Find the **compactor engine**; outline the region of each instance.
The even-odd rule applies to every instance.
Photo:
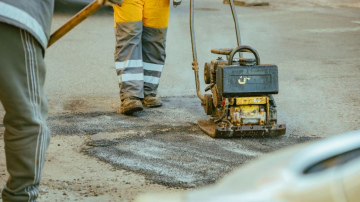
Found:
[[[190,26],[193,58],[192,67],[194,71],[195,77],[197,95],[200,99],[206,114],[210,116],[210,120],[199,120],[198,124],[201,130],[212,137],[259,137],[284,135],[286,132],[286,124],[277,124],[277,111],[275,102],[272,95],[277,94],[279,90],[278,83],[278,66],[270,64],[261,64],[259,55],[256,50],[249,46],[241,45],[239,26],[233,0],[229,0],[230,5],[234,21],[237,41],[237,47],[232,49],[212,49],[211,52],[220,56],[216,59],[204,64],[204,80],[208,86],[204,89],[207,94],[202,95],[200,88],[199,75],[199,70],[196,49],[194,27],[194,0],[190,0]],[[243,54],[251,54],[250,58],[244,58]],[[235,55],[240,55],[236,59]]]
[[[209,135],[215,137],[252,136],[276,136],[285,134],[286,125],[277,125],[277,116],[276,105],[272,95],[278,93],[278,66],[268,64],[260,65],[260,58],[256,50],[248,46],[240,46],[234,49],[212,49],[211,52],[217,54],[226,55],[226,60],[221,57],[204,64],[204,79],[207,86],[205,92],[211,92],[211,94],[205,94],[202,103],[206,114],[211,116],[211,120],[202,120],[198,121],[200,128]],[[234,59],[235,54],[242,52],[251,52],[256,58],[246,58]]]

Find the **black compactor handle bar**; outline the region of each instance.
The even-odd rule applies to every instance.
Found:
[[[233,60],[234,56],[237,52],[251,52],[254,56],[256,61],[256,65],[260,65],[260,57],[256,50],[253,48],[249,46],[238,46],[237,48],[233,49],[229,55],[228,61],[228,65],[232,65]]]

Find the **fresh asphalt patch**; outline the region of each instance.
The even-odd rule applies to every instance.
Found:
[[[270,152],[284,147],[310,140],[312,138],[297,138],[287,137],[259,139],[213,139],[203,134],[195,124],[191,126],[167,128],[166,131],[156,130],[152,130],[145,134],[140,134],[129,137],[117,138],[110,140],[96,140],[88,142],[83,151],[88,154],[96,157],[117,167],[128,170],[144,174],[148,180],[171,187],[194,187],[211,184],[236,167],[249,161],[259,156],[264,153]],[[141,130],[149,130],[145,128]]]
[[[150,181],[172,187],[196,187],[211,184],[235,168],[262,155],[285,147],[316,139],[312,137],[298,137],[294,135],[272,138],[246,138],[224,139],[214,139],[204,134],[196,125],[196,120],[207,118],[196,97],[163,97],[164,105],[160,108],[147,109],[133,116],[125,116],[110,112],[101,112],[70,114],[61,114],[49,118],[49,125],[54,135],[91,135],[92,139],[83,146],[83,152],[111,164],[115,167],[143,174]]]

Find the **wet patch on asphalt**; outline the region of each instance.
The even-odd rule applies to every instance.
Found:
[[[296,144],[317,139],[313,137],[297,137],[293,135],[273,138],[247,138],[225,139],[213,139],[203,133],[196,125],[197,120],[207,118],[197,97],[168,97],[163,99],[163,107],[159,108],[147,109],[133,116],[126,116],[112,112],[73,113],[56,115],[49,118],[48,124],[54,135],[91,135],[92,139],[83,146],[83,152],[111,164],[115,167],[142,174],[151,182],[173,187],[196,187],[211,184],[235,168],[263,154]]]

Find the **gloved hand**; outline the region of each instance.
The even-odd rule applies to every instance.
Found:
[[[173,6],[176,7],[181,4],[182,0],[173,0]]]

